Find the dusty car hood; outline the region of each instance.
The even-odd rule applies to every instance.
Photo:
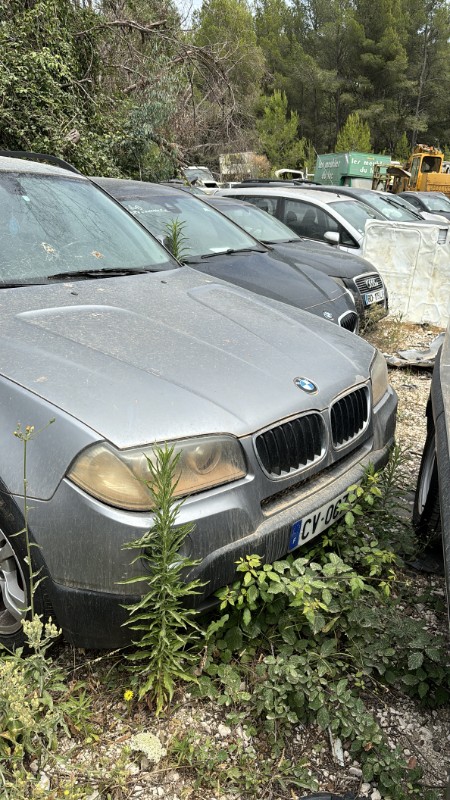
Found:
[[[0,294],[1,374],[79,420],[120,448],[215,431],[244,435],[272,422],[311,407],[323,407],[340,390],[367,377],[374,349],[358,337],[305,312],[261,298],[186,268],[160,273],[3,290]],[[305,376],[316,383],[319,390],[316,396],[306,395],[293,384],[294,377]]]
[[[331,276],[352,279],[356,276],[369,272],[374,272],[374,266],[366,258],[343,252],[338,249],[327,244],[303,239],[299,241],[286,242],[274,245],[278,253],[292,260],[298,260],[301,264],[306,264]]]
[[[312,311],[320,315],[324,312],[332,313],[335,321],[341,314],[353,309],[344,290],[332,279],[311,267],[299,263],[286,253],[280,254],[275,248],[272,252],[260,251],[244,251],[228,254],[218,253],[204,260],[200,257],[189,259],[189,265],[201,272],[235,284],[243,288],[281,302],[288,303],[302,309]]]

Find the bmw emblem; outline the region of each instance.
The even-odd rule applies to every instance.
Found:
[[[317,385],[308,379],[303,377],[297,377],[294,379],[294,383],[297,387],[310,394],[315,394],[319,391]]]
[[[332,320],[334,319],[333,314],[327,311],[326,311],[324,312],[323,313],[323,317],[327,319],[328,320]]]

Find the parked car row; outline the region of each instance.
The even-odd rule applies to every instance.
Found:
[[[22,622],[30,599],[24,522],[23,442],[12,434],[19,422],[29,435],[26,479],[33,566],[43,578],[35,594],[35,609],[52,615],[70,643],[86,647],[113,647],[129,642],[124,604],[136,601],[147,577],[143,563],[131,560],[122,546],[153,528],[152,499],[146,485],[155,444],[170,443],[180,456],[176,497],[184,500],[178,522],[195,524],[181,552],[199,562],[188,574],[205,582],[197,603],[207,605],[216,589],[234,578],[236,559],[255,552],[270,563],[318,535],[340,515],[339,506],[349,486],[360,479],[369,463],[382,468],[395,438],[396,394],[389,385],[384,357],[361,338],[322,317],[275,298],[268,283],[265,297],[245,289],[240,276],[229,282],[234,263],[247,263],[253,289],[258,270],[291,270],[298,281],[309,274],[302,253],[294,270],[275,250],[270,251],[212,207],[177,189],[158,188],[157,201],[147,208],[147,217],[156,220],[163,240],[174,217],[186,224],[188,254],[181,265],[126,209],[84,176],[28,155],[27,159],[0,156],[2,347],[0,359],[0,412],[2,443],[0,450],[0,642],[10,648],[22,642]],[[341,281],[332,305],[350,298]],[[132,589],[122,581],[128,578],[142,578]]]
[[[135,216],[152,234],[166,244],[170,241],[171,226],[176,223],[180,224],[179,244],[177,256],[182,263],[193,266],[198,270],[268,297],[312,312],[353,331],[358,327],[358,316],[353,298],[342,285],[303,262],[273,248],[269,249],[246,231],[243,226],[239,227],[205,201],[172,187],[149,183],[108,178],[92,178],[96,183],[107,191]]]

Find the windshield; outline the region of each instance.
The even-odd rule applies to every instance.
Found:
[[[261,241],[275,243],[296,240],[301,241],[300,237],[296,236],[292,230],[266,212],[254,206],[242,204],[228,203],[224,203],[217,206],[220,211],[253,236]]]
[[[398,203],[396,199],[390,198],[375,192],[370,192],[370,195],[367,195],[367,200],[386,218],[393,221],[417,222],[418,215]],[[366,195],[362,195],[361,198],[363,202]]]
[[[191,181],[195,179],[211,181],[215,181],[214,177],[208,168],[204,167],[187,167],[183,171],[188,180]]]
[[[254,249],[259,246],[256,241],[213,208],[187,193],[181,191],[176,195],[151,195],[137,198],[127,197],[121,198],[121,202],[156,236],[171,238],[175,220],[182,225],[179,234],[179,243],[182,254],[178,257],[184,261],[190,258],[216,254],[232,250]]]
[[[430,193],[425,196],[421,195],[421,200],[426,207],[428,211],[433,212],[443,211],[450,212],[450,201],[446,196],[437,194]]]
[[[1,280],[5,283],[35,282],[63,272],[101,271],[127,269],[172,269],[177,265],[159,244],[116,204],[88,181],[64,176],[30,174],[22,172],[4,173],[0,174],[0,250]]]
[[[344,200],[329,203],[328,205],[336,211],[360,233],[364,235],[365,229],[365,224],[368,219],[383,219],[383,217],[379,212],[356,200]]]

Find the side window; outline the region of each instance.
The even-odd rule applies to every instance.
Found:
[[[277,202],[276,198],[271,197],[251,196],[245,196],[241,195],[237,198],[250,203],[273,216],[276,216],[276,210]]]
[[[280,218],[289,227],[297,234],[309,238],[320,238],[319,209],[305,201],[294,199],[286,199],[284,203],[283,213]]]
[[[325,236],[326,232],[339,232],[339,243],[344,246],[349,247],[358,247],[357,243],[343,225],[340,223],[326,211],[321,211],[322,232],[320,238],[326,241]]]
[[[419,171],[419,169],[420,159],[416,157],[416,158],[413,159],[412,164],[410,182],[411,186],[415,186],[417,182]]]
[[[353,238],[349,232],[341,225],[339,223],[338,227],[340,236],[340,244],[347,247],[353,247],[357,248],[358,246],[357,242]]]

